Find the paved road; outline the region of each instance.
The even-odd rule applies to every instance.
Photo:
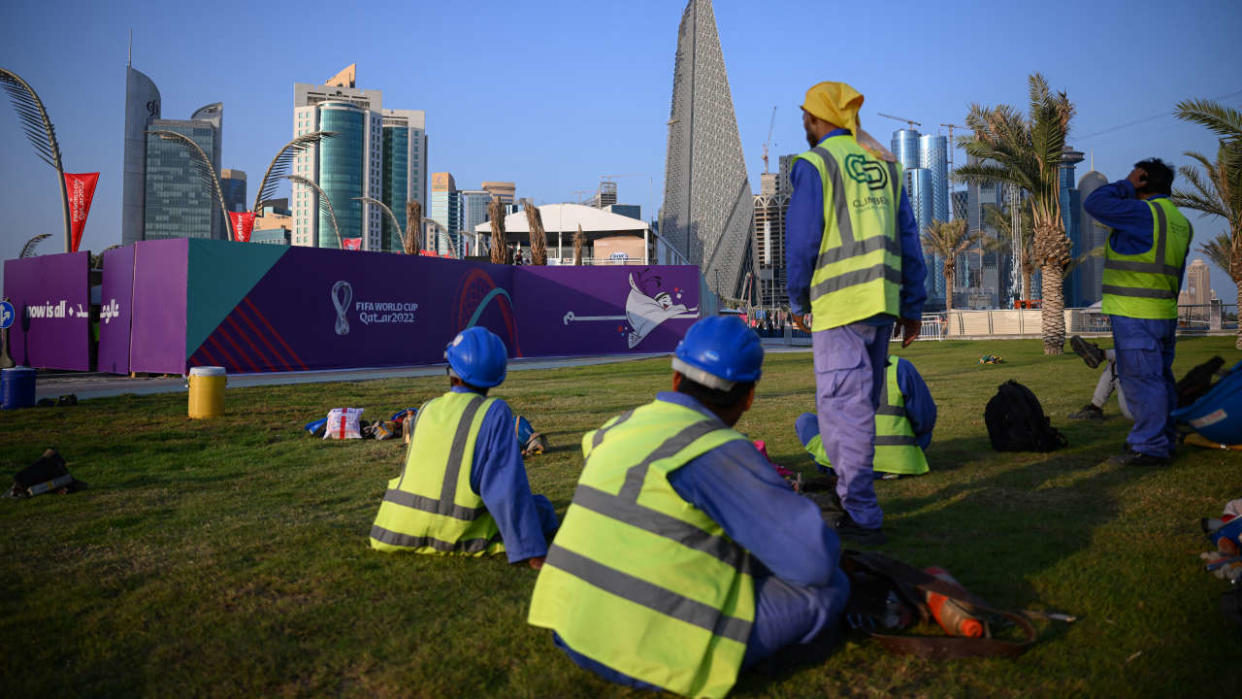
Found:
[[[36,388],[36,400],[72,393],[80,400],[129,394],[140,395],[187,392],[187,385],[184,377],[120,376],[99,373],[39,372]],[[415,366],[318,371],[241,374],[230,375],[227,382],[230,387],[239,387],[312,383],[347,382],[443,375],[445,364]],[[572,367],[617,363],[666,356],[670,353],[642,353],[578,357],[513,359],[509,364],[510,370],[517,371]],[[778,339],[764,339],[764,346],[767,353],[780,353],[792,351],[807,351],[809,347],[787,347]]]
[[[79,400],[129,394],[139,395],[186,392],[188,387],[183,377],[130,377],[96,373],[40,373],[36,387],[37,399],[53,398],[70,393],[75,394]],[[230,387],[239,387],[311,383],[348,382],[443,375],[445,364],[438,365],[319,371],[247,374],[230,375],[227,382]],[[516,371],[584,366],[631,361],[668,355],[665,353],[651,353],[581,357],[516,359],[509,362],[509,370]]]

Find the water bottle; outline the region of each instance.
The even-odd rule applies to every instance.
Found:
[[[978,619],[970,614],[958,604],[944,595],[928,591],[926,595],[926,601],[934,617],[939,624],[949,635],[976,638],[984,637],[985,631],[984,624]],[[924,569],[929,574],[943,581],[960,585],[946,570],[936,567]]]

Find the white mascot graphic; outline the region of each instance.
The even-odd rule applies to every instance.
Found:
[[[567,312],[562,319],[565,326],[573,322],[626,320],[629,325],[629,330],[626,334],[628,349],[634,349],[654,330],[667,320],[682,318],[698,318],[698,307],[688,308],[683,304],[674,302],[673,294],[661,287],[661,280],[659,276],[646,277],[641,272],[637,283],[633,272],[629,276],[630,289],[625,305],[626,315],[592,316],[578,316],[572,311]],[[677,296],[681,297],[681,290],[675,289]],[[650,291],[646,292],[640,286],[639,282]]]

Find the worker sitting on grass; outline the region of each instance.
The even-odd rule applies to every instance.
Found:
[[[547,540],[557,530],[557,518],[550,502],[543,495],[532,495],[515,435],[513,413],[504,400],[486,397],[490,389],[504,382],[508,353],[500,337],[480,326],[460,332],[446,349],[450,391],[424,404],[416,415],[405,466],[398,477],[390,481],[370,535],[371,546],[379,550],[480,556],[505,552],[510,562],[528,561],[532,568],[539,569],[547,552]]]
[[[672,392],[660,392],[654,401],[610,420],[583,437],[585,464],[572,502],[535,585],[528,622],[554,631],[553,641],[577,664],[613,682],[646,689],[660,688],[686,695],[724,696],[735,683],[740,670],[792,644],[804,644],[795,655],[829,648],[851,588],[839,565],[840,543],[814,503],[791,490],[748,439],[731,428],[752,404],[764,354],[758,337],[737,318],[716,316],[702,319],[690,328],[673,357]]]
[[[876,426],[875,451],[873,469],[892,477],[923,474],[930,470],[924,453],[930,443],[937,416],[937,407],[925,382],[913,364],[905,359],[890,354],[875,420]],[[795,429],[800,441],[816,462],[820,471],[831,474],[831,465],[822,443],[816,413],[807,412],[796,418]]]

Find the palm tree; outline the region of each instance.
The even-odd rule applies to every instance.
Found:
[[[585,243],[585,236],[583,232],[581,224],[579,224],[573,239],[573,266],[581,266],[583,263],[583,250]]]
[[[333,228],[338,245],[338,249],[344,249],[343,242],[340,234],[339,227],[331,201],[324,191],[313,180],[297,175],[283,175],[282,178],[287,179],[294,183],[309,187],[316,193],[319,201],[321,210],[326,211]]]
[[[509,258],[504,226],[504,208],[498,196],[493,196],[488,206],[488,213],[490,221],[491,238],[490,262],[497,264],[509,264]]]
[[[235,241],[236,239],[232,226],[232,221],[223,197],[219,177],[209,158],[198,144],[189,137],[181,133],[169,130],[153,130],[146,133],[155,135],[164,140],[178,143],[188,150],[191,157],[191,163],[197,175],[212,191],[216,198],[223,216],[228,240]]]
[[[288,174],[293,160],[296,156],[325,139],[336,136],[336,132],[326,131],[317,131],[300,136],[294,139],[281,148],[270,163],[258,187],[252,211],[257,214],[265,202],[275,198],[278,181]]]
[[[1185,165],[1178,170],[1190,185],[1190,189],[1176,189],[1171,200],[1178,206],[1223,218],[1228,226],[1228,231],[1220,234],[1204,248],[1214,245],[1219,251],[1219,257],[1204,249],[1218,265],[1225,269],[1237,287],[1239,305],[1242,309],[1242,140],[1221,140],[1215,163],[1196,151],[1185,154],[1197,161],[1204,171]],[[1235,345],[1242,350],[1242,324]]]
[[[923,230],[922,239],[924,249],[944,259],[943,272],[946,284],[946,310],[952,310],[952,299],[956,276],[956,267],[959,256],[971,248],[976,243],[976,233],[967,231],[967,223],[965,219],[958,219],[950,222],[934,221]]]
[[[1230,261],[1232,250],[1232,243],[1227,233],[1220,233],[1213,239],[1200,245],[1199,250],[1202,253],[1212,262],[1228,274],[1230,267]]]
[[[1029,115],[1025,118],[1009,105],[987,107],[973,104],[967,117],[967,125],[974,133],[962,139],[964,150],[976,161],[957,168],[957,176],[966,182],[977,183],[997,182],[1014,185],[1028,191],[1034,234],[1033,251],[1042,275],[1043,309],[1041,326],[1045,355],[1062,354],[1065,337],[1063,278],[1065,266],[1070,260],[1070,245],[1062,220],[1059,173],[1074,108],[1065,92],[1052,93],[1043,75],[1036,73],[1029,77]]]
[[[1234,170],[1242,166],[1242,111],[1224,106],[1209,100],[1183,100],[1176,105],[1176,116],[1184,120],[1199,124],[1218,134],[1224,144],[1231,149],[1226,158],[1226,164]]]
[[[70,215],[65,178],[59,147],[54,128],[41,100],[32,87],[16,74],[0,67],[0,82],[9,94],[10,99],[22,122],[23,129],[30,143],[35,147],[38,157],[56,170],[62,203],[65,243],[65,252],[72,252]]]
[[[35,255],[35,250],[40,242],[52,236],[46,233],[36,235],[29,239],[24,245],[19,256],[22,259],[36,256]]]
[[[531,247],[532,265],[539,265],[546,266],[547,262],[546,236],[538,208],[534,206],[529,198],[523,200],[523,207],[528,222],[529,238]]]

